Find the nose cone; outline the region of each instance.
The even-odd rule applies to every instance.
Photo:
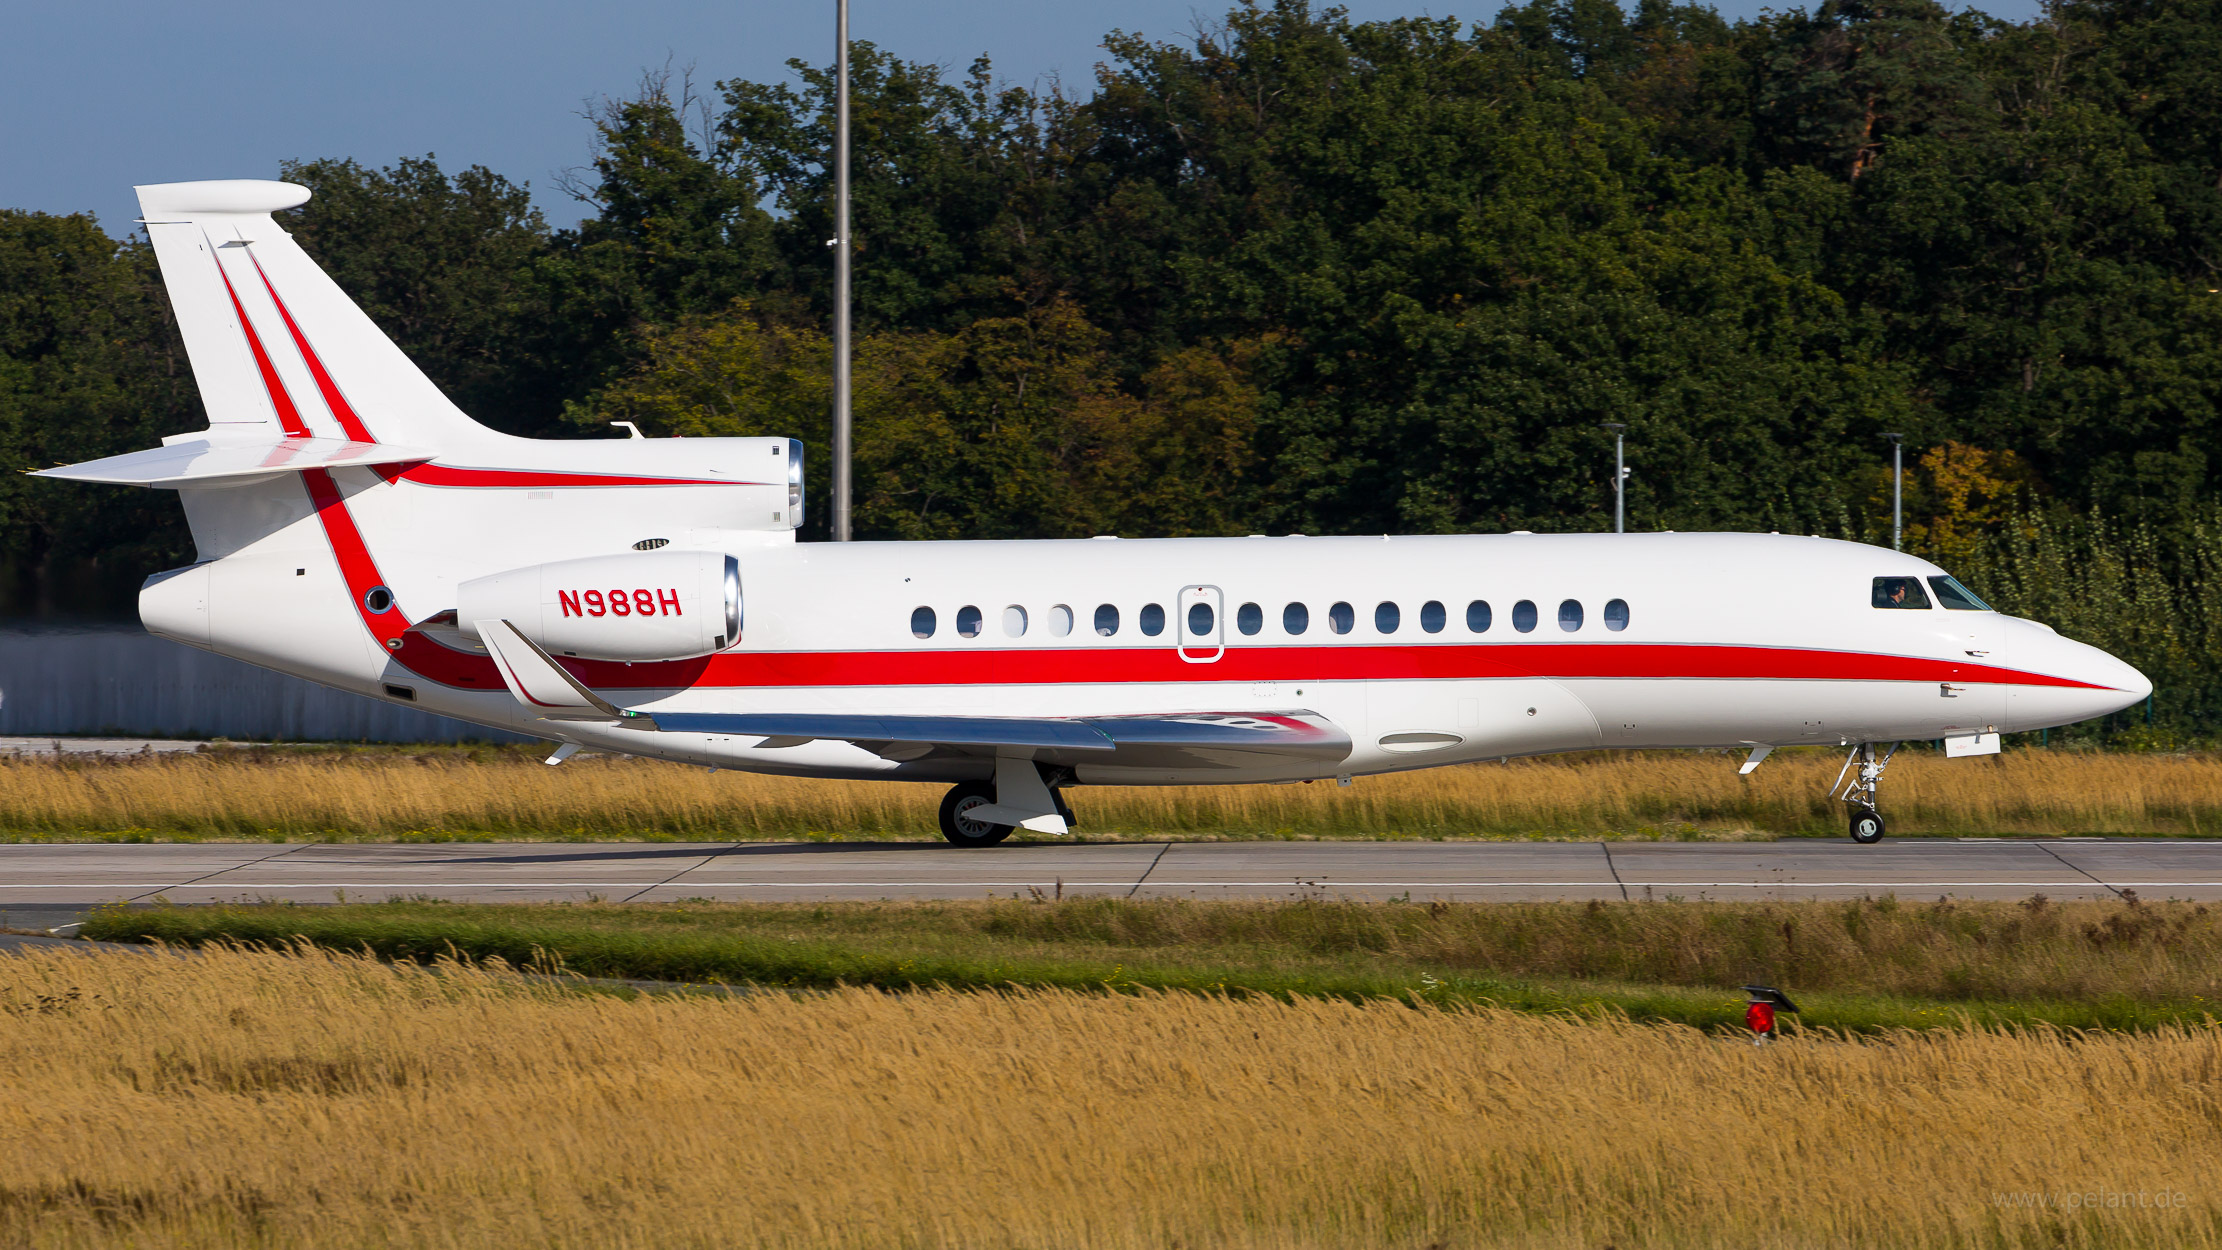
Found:
[[[2127,709],[2144,701],[2153,691],[2151,680],[2135,668],[2101,649],[2061,637],[2043,625],[2016,619],[2010,645],[2011,667],[2025,675],[2024,683],[2012,687],[2008,722],[2015,731],[2061,726]]]

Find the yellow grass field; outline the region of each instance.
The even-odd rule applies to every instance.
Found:
[[[475,837],[574,839],[932,838],[941,786],[783,779],[623,758],[584,756],[552,769],[524,750],[416,750],[230,750],[106,761],[0,759],[0,838],[169,837],[377,839]],[[1843,810],[1825,797],[1842,757],[1818,750],[1779,752],[1749,778],[1737,775],[1739,757],[1722,753],[1605,753],[1361,778],[1353,785],[1127,788],[1074,787],[1081,837],[1412,837],[1739,838],[1842,833]],[[1887,775],[1883,804],[1893,833],[2125,833],[2211,835],[2222,830],[2222,756],[2022,750],[1991,758],[1946,760],[1932,752],[1904,753]]]
[[[495,970],[393,968],[356,957],[212,951],[200,957],[59,951],[0,961],[0,1245],[1079,1247],[2213,1246],[2222,1242],[2222,1032],[2210,1025],[2130,1036],[1938,1031],[1855,1041],[1806,1034],[1766,1047],[1683,1028],[1374,1003],[1237,1001],[1200,996],[923,992],[615,999],[529,984]]]

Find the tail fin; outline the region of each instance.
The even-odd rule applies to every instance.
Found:
[[[268,442],[292,436],[411,446],[443,451],[502,438],[462,413],[272,219],[271,213],[307,202],[308,189],[284,182],[234,180],[144,185],[136,190],[210,422],[207,438],[214,443]]]

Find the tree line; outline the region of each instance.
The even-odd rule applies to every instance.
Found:
[[[1284,0],[1244,4],[1180,42],[1114,32],[1088,86],[1004,84],[983,59],[959,75],[865,44],[854,50],[858,534],[884,538],[1609,529],[1612,421],[1627,425],[1631,528],[1776,530],[1888,541],[1890,431],[1909,446],[1911,541],[2021,607],[2050,543],[2065,597],[2103,551],[2152,585],[2190,675],[2215,667],[2198,612],[2213,531],[2222,348],[2222,0],[2057,0],[2028,23],[1911,0],[1836,0],[1740,22],[1668,0],[1529,0],[1476,25],[1445,17],[1354,23],[1342,11]],[[816,446],[808,537],[823,533],[829,349],[831,71],[797,61],[777,84],[660,74],[593,113],[596,159],[569,179],[584,220],[553,229],[520,184],[488,169],[314,159],[277,171],[317,192],[286,226],[468,412],[515,434],[595,438],[623,419],[651,434],[795,434]],[[19,468],[133,449],[202,422],[149,252],[88,218],[0,211],[0,445]],[[0,485],[0,612],[113,610],[145,571],[191,558],[167,498],[15,479]],[[2162,719],[2210,726],[2189,695]]]

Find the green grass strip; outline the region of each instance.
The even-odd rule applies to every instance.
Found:
[[[451,954],[527,967],[557,959],[566,970],[590,977],[807,989],[845,985],[890,989],[1039,987],[1104,992],[1158,991],[1495,1005],[1528,1012],[1608,1013],[1710,1029],[1740,1028],[1744,1001],[1733,985],[1642,984],[1603,979],[1506,976],[1398,959],[1342,960],[1260,945],[1105,950],[1100,944],[998,939],[989,933],[959,931],[948,908],[920,908],[908,930],[807,923],[808,908],[691,910],[682,906],[464,905],[396,902],[323,906],[260,905],[101,910],[90,916],[82,935],[89,939],[192,946],[215,941],[282,946],[301,940],[330,949],[373,952],[388,960],[428,962]],[[2122,996],[2090,1000],[1966,1001],[1871,993],[1799,990],[1800,1025],[1860,1033],[1972,1025],[2136,1031],[2211,1018],[2209,1004],[2141,1001]]]

